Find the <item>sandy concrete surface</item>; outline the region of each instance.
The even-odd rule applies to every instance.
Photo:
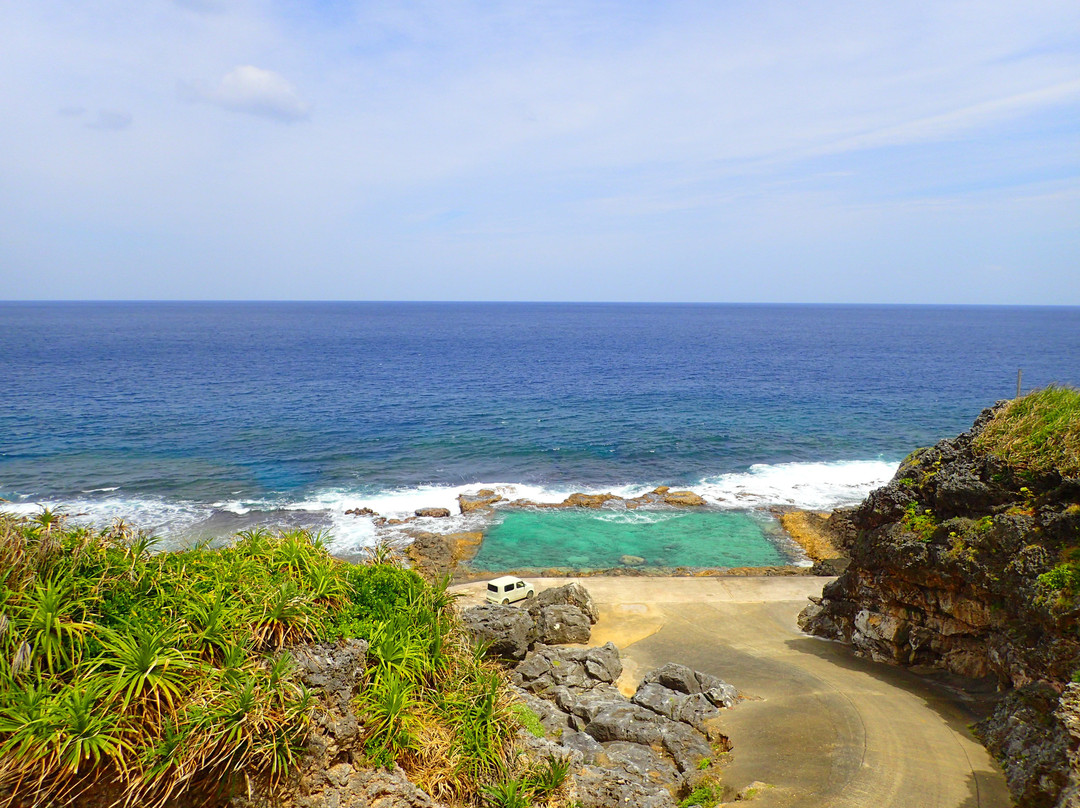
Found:
[[[667,662],[679,662],[720,677],[738,688],[746,700],[724,714],[722,727],[735,746],[721,773],[726,784],[738,790],[757,780],[770,785],[745,804],[768,808],[1005,808],[1011,804],[1001,771],[967,728],[978,718],[975,704],[958,691],[899,669],[858,659],[844,646],[799,633],[794,620],[809,594],[819,594],[826,579],[805,577],[667,578],[612,577],[580,579],[598,605],[601,616],[593,632],[592,645],[612,640],[621,650],[626,671],[619,685],[630,692],[645,672]],[[484,584],[476,583],[453,588],[464,594],[463,605],[480,601]],[[531,579],[539,591],[572,579]]]

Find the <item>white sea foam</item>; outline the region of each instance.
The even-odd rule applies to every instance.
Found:
[[[206,503],[147,496],[115,495],[115,491],[99,490],[104,496],[20,501],[2,504],[3,510],[28,515],[39,513],[43,507],[61,508],[79,522],[105,526],[119,518],[164,538],[166,546],[182,543],[184,537],[216,530],[231,532],[231,525],[281,521],[285,513],[295,514],[300,523],[329,529],[334,551],[347,554],[371,546],[388,531],[376,527],[373,518],[347,514],[348,509],[369,508],[385,518],[405,518],[421,508],[442,507],[450,510],[452,517],[415,520],[415,527],[440,533],[483,529],[489,517],[482,513],[458,514],[457,496],[488,488],[508,500],[525,499],[543,503],[561,502],[572,493],[611,493],[628,499],[650,491],[657,483],[596,487],[549,486],[500,482],[480,482],[453,486],[417,486],[370,493],[342,487],[320,489],[298,498],[284,496],[247,499],[227,499]],[[695,485],[686,486],[702,494],[710,505],[727,509],[753,510],[777,505],[822,510],[857,502],[890,479],[898,464],[879,461],[838,462],[755,465],[746,472],[708,476]],[[681,517],[680,511],[635,510],[598,510],[596,518],[609,521],[654,522]]]
[[[771,506],[788,506],[811,510],[824,510],[858,503],[871,491],[888,483],[899,464],[875,460],[806,463],[760,464],[752,466],[747,472],[723,474],[703,479],[695,489],[711,504],[721,507],[735,509],[759,508]]]

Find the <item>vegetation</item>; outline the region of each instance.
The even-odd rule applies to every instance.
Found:
[[[1049,571],[1039,576],[1038,581],[1039,585],[1049,591],[1058,592],[1068,595],[1080,594],[1080,547],[1073,547],[1065,552],[1063,561],[1059,563]]]
[[[1014,468],[1036,473],[1056,472],[1069,477],[1080,476],[1080,390],[1062,386],[1051,386],[1024,396],[1011,402],[998,412],[973,443],[976,451],[996,456]]]
[[[151,554],[152,541],[120,522],[108,529],[65,528],[63,515],[47,510],[32,519],[0,514],[0,806],[84,802],[103,795],[125,805],[159,806],[183,795],[184,804],[211,803],[250,777],[272,788],[281,785],[298,764],[316,702],[295,677],[287,646],[359,636],[370,641],[368,680],[356,702],[364,725],[364,749],[375,764],[400,763],[419,784],[441,800],[472,802],[485,784],[502,781],[513,770],[511,740],[515,727],[501,674],[462,638],[445,586],[428,586],[414,573],[395,566],[384,554],[367,565],[350,565],[329,557],[321,537],[301,530],[275,534],[259,529],[242,532],[232,545],[216,551],[203,546],[180,552]]]
[[[901,521],[902,526],[907,530],[918,535],[922,541],[929,541],[939,524],[932,510],[928,508],[921,509],[916,502],[909,504]]]
[[[723,798],[723,789],[719,784],[708,781],[706,781],[693,790],[690,794],[679,803],[680,808],[692,808],[692,806],[699,806],[699,808],[713,808],[720,803]]]

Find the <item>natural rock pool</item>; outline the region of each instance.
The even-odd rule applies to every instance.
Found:
[[[488,530],[481,548],[469,565],[475,571],[527,570],[531,569],[581,571],[619,568],[666,569],[679,567],[698,568],[788,565],[801,562],[796,549],[786,540],[773,519],[764,514],[707,510],[659,510],[607,511],[575,510],[505,512]]]

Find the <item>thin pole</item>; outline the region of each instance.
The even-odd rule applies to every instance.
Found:
[[[1016,398],[1020,398],[1021,392],[1022,368],[1018,368]]]

